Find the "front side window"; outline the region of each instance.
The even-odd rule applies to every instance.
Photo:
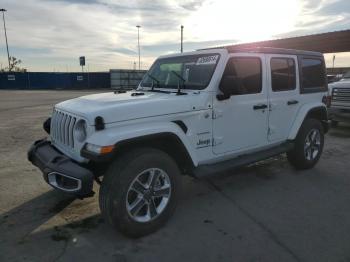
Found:
[[[228,62],[225,69],[224,76],[232,79],[232,89],[234,89],[233,94],[235,95],[254,94],[262,92],[262,71],[261,62],[260,58],[254,57],[232,57]]]
[[[294,59],[290,58],[272,58],[270,63],[271,69],[271,83],[272,89],[274,92],[278,91],[282,91],[293,90],[296,88],[296,72]]]
[[[154,63],[149,71],[145,76],[141,83],[141,87],[152,87],[152,85],[157,88],[168,88],[173,89],[177,88],[179,83],[185,89],[203,89],[207,87],[210,81],[220,58],[220,54],[202,54],[200,55],[192,55],[158,59]]]
[[[303,58],[301,62],[302,72],[302,86],[304,90],[323,87],[325,86],[325,75],[323,63],[321,59],[307,58]]]

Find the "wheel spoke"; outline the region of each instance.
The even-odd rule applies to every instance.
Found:
[[[316,138],[317,133],[318,132],[314,130],[314,131],[311,132],[311,141],[314,142]]]
[[[168,197],[170,192],[170,188],[168,185],[167,187],[163,187],[159,189],[154,189],[154,195],[152,196],[157,197]]]
[[[310,140],[310,135],[311,134],[307,135],[305,142],[308,143],[310,143],[311,139]]]
[[[153,200],[151,200],[148,205],[148,213],[150,217],[151,218],[152,218],[158,214],[156,207]]]
[[[146,190],[145,186],[138,180],[136,180],[133,184],[131,189],[133,190],[137,193],[143,195],[145,190]]]
[[[313,145],[312,147],[313,151],[318,151],[319,149],[319,145]]]
[[[151,188],[155,186],[157,181],[158,180],[160,175],[158,171],[157,173],[155,170],[153,170],[150,172],[149,185]]]
[[[313,155],[312,156],[314,160],[318,155],[319,153],[319,147],[316,145],[315,145],[311,148],[313,148]]]
[[[310,143],[305,143],[304,150],[305,151],[307,151],[310,147]]]
[[[130,208],[130,210],[129,210],[131,214],[135,216],[136,215],[137,215],[144,206],[146,203],[144,199],[142,198],[137,198],[133,203]]]
[[[312,160],[312,149],[313,148],[309,147],[306,152],[307,154],[306,153],[306,157],[308,160]]]

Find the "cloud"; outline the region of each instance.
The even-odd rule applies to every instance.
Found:
[[[182,7],[187,10],[191,11],[195,11],[199,9],[202,6],[203,2],[204,1],[198,0],[188,0],[190,1],[186,1],[179,5]]]
[[[220,19],[216,19],[223,15],[218,11],[228,9],[225,1],[221,1],[222,7],[214,14],[210,14],[210,6],[219,2],[211,0],[156,0],[152,1],[142,0],[30,0],[23,1],[17,0],[2,0],[2,6],[8,10],[6,17],[11,55],[18,56],[29,70],[35,71],[39,70],[48,71],[55,69],[66,70],[79,70],[78,57],[85,54],[90,68],[97,70],[107,70],[111,68],[132,68],[133,62],[137,60],[137,32],[136,25],[141,24],[140,34],[142,61],[143,67],[147,68],[157,56],[179,51],[180,33],[180,25],[185,24],[184,46],[187,51],[213,46],[235,43],[243,40],[237,35],[227,29],[238,28],[245,32],[246,25],[229,23],[232,17],[240,13],[240,5],[235,4],[232,13],[224,12],[230,16]],[[301,8],[298,16],[291,28],[274,35],[274,37],[291,36],[345,29],[350,25],[349,6],[349,0],[293,0],[299,1]],[[6,64],[6,51],[3,33],[0,32],[0,57],[1,63]],[[201,14],[204,9],[208,11],[207,16],[198,20],[196,15]],[[218,20],[227,22],[217,25]],[[250,7],[251,0],[244,0],[250,2],[245,5]],[[215,33],[216,28],[220,30],[220,34]],[[253,16],[252,22],[258,24]],[[207,31],[210,24],[211,32]]]
[[[86,55],[91,64],[104,64],[102,70],[106,70],[112,67],[129,67],[135,59],[137,47],[137,34],[136,25],[141,23],[141,40],[143,45],[170,41],[177,38],[177,32],[173,32],[179,25],[179,19],[186,16],[186,11],[182,11],[183,8],[174,2],[160,1],[125,1],[91,0],[87,1],[73,0],[58,0],[54,1],[42,0],[30,0],[26,1],[12,0],[4,0],[3,4],[9,11],[6,15],[10,48],[14,55],[25,48],[33,50],[50,50],[50,56],[48,52],[43,52],[40,60],[46,59],[50,65],[54,64],[57,67],[67,67],[60,64],[59,60],[66,59],[68,64],[73,63],[70,67],[80,68],[75,63],[76,58],[81,55]],[[30,52],[26,53],[19,52],[23,61],[28,61],[32,70],[44,70],[42,62],[38,63],[39,60],[33,59]],[[144,66],[148,66],[155,56],[144,61]],[[5,43],[0,39],[3,49]]]
[[[315,28],[319,32],[325,32],[331,30],[339,30],[343,29],[342,25],[346,24],[350,17],[350,2],[346,0],[326,0],[316,2],[312,0],[308,0],[305,4],[300,17],[301,18],[297,26],[298,27],[305,30],[310,32],[315,31]]]
[[[111,51],[125,55],[136,55],[139,54],[135,51],[130,49],[124,48],[114,48],[116,49],[111,49]]]
[[[96,4],[100,2],[96,0],[46,0],[47,2],[51,1],[62,2],[69,4]]]

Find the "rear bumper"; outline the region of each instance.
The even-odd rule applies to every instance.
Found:
[[[350,109],[347,109],[333,108],[332,107],[328,109],[329,113],[329,119],[332,120],[342,122],[350,122]]]
[[[54,148],[48,140],[37,140],[30,148],[28,152],[28,160],[42,171],[45,181],[54,188],[73,194],[80,198],[92,196],[94,194],[92,190],[94,177],[93,173],[89,170],[81,166],[60,152],[55,147]]]

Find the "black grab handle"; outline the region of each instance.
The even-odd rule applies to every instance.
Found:
[[[291,105],[298,104],[298,101],[296,100],[289,100],[287,103],[287,105]]]
[[[255,110],[259,110],[268,108],[267,107],[267,105],[265,104],[256,104],[258,105],[254,105],[253,108]]]

